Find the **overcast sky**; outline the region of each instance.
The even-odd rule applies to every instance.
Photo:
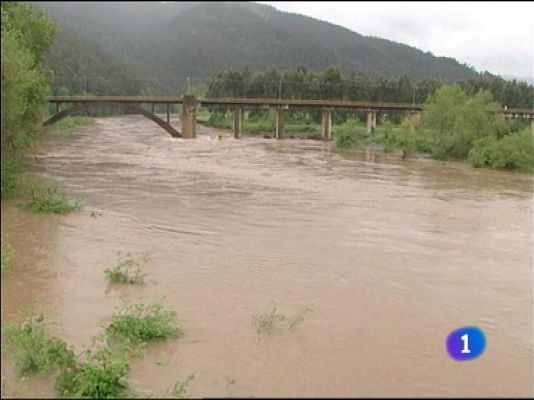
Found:
[[[523,77],[533,77],[534,30],[534,2],[431,2],[425,3],[415,2],[259,2],[272,5],[280,10],[302,14],[343,26],[358,33],[368,36],[376,36],[407,44],[431,52],[435,55],[452,57],[481,71],[487,70],[496,74],[513,75]]]

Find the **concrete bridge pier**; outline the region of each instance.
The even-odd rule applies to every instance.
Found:
[[[278,107],[280,108],[276,108],[276,116],[275,135],[276,139],[283,139],[284,135],[285,128],[284,121],[284,108]]]
[[[369,111],[367,115],[367,134],[369,134],[373,132],[375,130],[376,126],[376,112],[370,111]]]
[[[183,96],[182,109],[181,123],[182,137],[185,139],[189,139],[196,138],[196,100],[195,96]]]
[[[235,139],[241,139],[242,137],[242,133],[243,113],[243,108],[239,108],[234,111],[234,135]]]
[[[331,110],[322,109],[322,114],[321,132],[323,140],[324,139],[331,139],[332,137],[332,114]]]
[[[409,119],[413,126],[416,127],[419,123],[421,116],[421,112],[419,111],[411,111],[409,115]]]

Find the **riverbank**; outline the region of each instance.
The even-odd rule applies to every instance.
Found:
[[[429,156],[439,160],[445,160],[449,158],[445,154],[452,145],[453,141],[445,137],[441,138],[431,129],[419,127],[407,120],[397,125],[387,121],[380,124],[369,133],[365,124],[354,118],[349,118],[344,122],[337,124],[332,127],[333,140],[337,148],[344,149],[355,147],[371,148],[379,148],[386,153],[394,152],[400,153],[404,159],[417,153],[421,156]],[[451,158],[453,160],[467,160],[474,168],[487,167],[499,170],[514,170],[524,173],[534,173],[534,157],[532,132],[526,123],[514,122],[507,128],[501,127],[501,131],[512,130],[507,134],[502,133],[500,137],[486,136],[476,141],[470,150],[463,157]],[[320,134],[320,125],[316,123],[311,118],[300,115],[288,118],[285,124],[286,137],[290,139],[307,139],[324,140]],[[275,120],[272,114],[267,115],[253,114],[252,118],[243,118],[243,131],[248,134],[255,135],[261,135],[265,138],[274,138]],[[227,130],[232,130],[234,121],[231,113],[213,113],[203,110],[199,115],[199,123],[209,127]],[[448,140],[449,144],[443,143]]]

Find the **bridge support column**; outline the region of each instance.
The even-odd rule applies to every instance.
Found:
[[[374,130],[376,127],[376,113],[371,111],[369,111],[367,117],[367,134],[369,134],[374,131]]]
[[[234,135],[235,139],[241,139],[242,137],[242,132],[243,112],[243,108],[239,108],[234,111]]]
[[[284,123],[284,111],[286,111],[282,108],[277,108],[276,111],[276,128],[275,135],[276,139],[283,139],[284,135],[285,126]]]
[[[183,97],[182,108],[181,124],[182,136],[185,139],[189,139],[196,138],[196,100],[195,96],[189,96],[187,95]]]
[[[170,124],[170,105],[168,102],[166,105],[166,116],[167,124]]]
[[[421,112],[419,111],[413,111],[415,112],[411,112],[409,116],[410,121],[415,128],[419,123],[421,116]]]
[[[322,119],[321,130],[322,138],[325,139],[331,139],[332,135],[332,112],[329,110],[323,110],[322,113]]]

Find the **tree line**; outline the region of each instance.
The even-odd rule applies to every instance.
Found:
[[[343,75],[339,67],[333,66],[317,72],[311,71],[302,65],[295,69],[283,70],[272,68],[259,72],[252,72],[247,68],[236,70],[229,70],[213,75],[208,79],[206,97],[230,97],[339,100],[382,102],[423,103],[442,86],[446,84],[442,79],[430,78],[419,80],[411,80],[408,76],[390,77],[369,73],[355,72]],[[533,86],[516,80],[509,81],[485,72],[478,77],[456,82],[467,95],[474,95],[481,91],[489,91],[496,102],[509,107],[532,107]]]
[[[17,177],[20,170],[20,158],[24,150],[31,145],[42,121],[49,89],[50,72],[43,67],[43,56],[48,50],[58,31],[56,26],[39,10],[28,4],[11,2],[1,2],[1,105],[1,191],[2,197],[9,195],[14,191],[17,185]]]

